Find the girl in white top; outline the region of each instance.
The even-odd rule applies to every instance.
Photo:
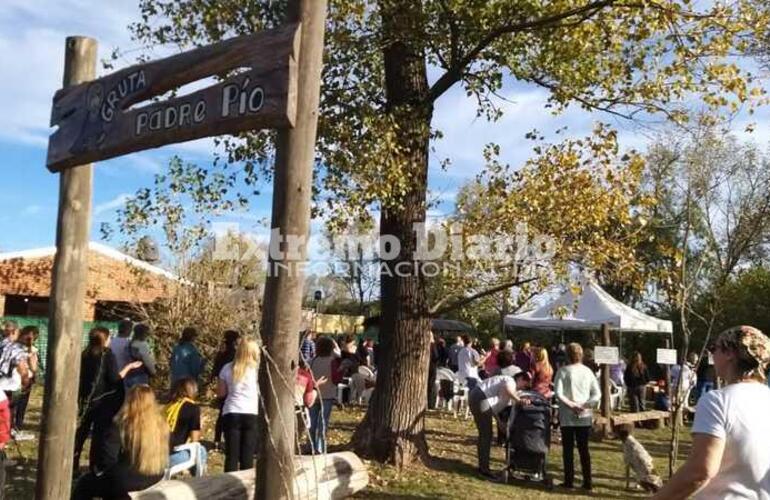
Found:
[[[222,410],[225,441],[225,472],[250,469],[253,467],[257,441],[257,417],[259,410],[258,363],[259,359],[259,346],[253,338],[239,342],[234,361],[225,365],[220,372],[217,387],[217,397],[226,399]]]
[[[699,400],[692,429],[693,439],[691,453],[687,461],[658,493],[654,499],[686,499],[695,493],[695,498],[729,500],[745,499],[770,500],[770,447],[767,440],[770,435],[770,390],[765,383],[765,374],[770,361],[770,339],[757,329],[749,326],[737,326],[719,335],[712,350],[716,374],[727,382],[726,387],[708,393]]]

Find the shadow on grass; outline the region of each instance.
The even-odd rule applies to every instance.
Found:
[[[368,492],[367,492],[354,497],[352,498],[365,498],[368,500],[389,500],[393,499],[404,500],[426,500],[424,499],[446,500],[450,498],[450,497],[443,495],[435,496],[437,495],[416,495],[400,493],[369,492]]]

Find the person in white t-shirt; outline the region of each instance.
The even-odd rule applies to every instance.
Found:
[[[244,340],[238,344],[234,361],[225,365],[220,372],[217,387],[217,397],[225,399],[222,411],[225,442],[225,472],[251,469],[254,465],[254,458],[257,442],[257,417],[259,409],[258,367],[259,347],[255,339]]]
[[[479,472],[483,477],[494,478],[490,470],[490,453],[493,436],[493,424],[494,416],[499,414],[510,405],[519,402],[517,383],[513,375],[504,374],[517,372],[507,372],[507,368],[513,365],[513,352],[501,351],[498,355],[497,360],[503,374],[490,377],[481,381],[470,391],[468,404],[478,431],[477,448]]]
[[[770,435],[770,390],[765,383],[765,374],[770,363],[770,339],[757,329],[749,326],[738,326],[721,333],[716,341],[712,352],[716,372],[727,384],[724,388],[710,392],[701,397],[698,403],[692,430],[693,438],[691,453],[687,461],[654,498],[660,500],[685,499],[694,494],[696,499],[743,500],[770,500],[770,447],[767,440]]]
[[[462,335],[464,346],[458,353],[458,376],[460,380],[465,380],[467,386],[469,390],[474,390],[480,379],[478,368],[483,365],[486,360],[486,356],[481,356],[472,346],[471,338],[467,335]]]

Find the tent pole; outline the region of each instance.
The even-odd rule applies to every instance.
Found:
[[[611,420],[610,379],[610,364],[603,363],[601,371],[601,381],[602,385],[601,404],[601,413],[607,423],[603,427],[603,438],[609,438],[611,433]],[[602,345],[607,347],[611,346],[610,325],[606,323],[601,326],[602,338]]]

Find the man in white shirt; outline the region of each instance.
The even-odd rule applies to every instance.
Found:
[[[472,346],[471,338],[467,335],[463,335],[462,339],[465,346],[458,352],[458,376],[461,380],[465,380],[467,386],[469,390],[473,390],[480,380],[478,368],[484,364],[487,356],[481,356]]]

